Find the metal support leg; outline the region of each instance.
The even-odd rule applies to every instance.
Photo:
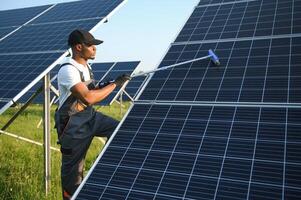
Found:
[[[50,166],[50,74],[48,73],[44,78],[44,153],[45,177],[45,188],[46,194],[47,196],[50,190]]]

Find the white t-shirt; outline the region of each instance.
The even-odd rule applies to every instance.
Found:
[[[90,73],[88,67],[90,67],[89,65],[85,66],[77,62],[74,59],[70,58],[63,63],[70,63],[73,65],[65,65],[61,67],[58,73],[58,79],[59,99],[59,109],[67,99],[71,94],[71,93],[70,89],[75,85],[80,82],[82,82],[81,77],[79,71],[83,72],[84,80],[87,81],[91,79],[90,77]]]

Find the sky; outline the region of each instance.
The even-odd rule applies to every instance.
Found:
[[[110,18],[108,22],[100,26],[93,34],[97,38],[104,40],[103,44],[97,46],[97,53],[95,62],[139,61],[141,61],[138,71],[146,71],[151,70],[157,67],[170,46],[183,26],[197,4],[200,0],[128,0],[126,4],[123,6]],[[58,3],[68,1],[54,0],[20,0],[16,1],[12,0],[0,5],[0,10],[4,10],[11,9],[28,7]]]

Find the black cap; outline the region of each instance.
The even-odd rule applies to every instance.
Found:
[[[72,31],[69,36],[68,40],[68,44],[69,46],[73,46],[77,44],[85,44],[89,46],[92,45],[98,45],[104,42],[101,40],[95,39],[93,35],[87,31],[85,30],[79,29],[75,29],[77,30]]]

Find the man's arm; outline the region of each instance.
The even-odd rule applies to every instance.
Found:
[[[101,101],[107,97],[116,87],[120,87],[127,81],[131,79],[131,78],[128,74],[124,74],[120,76],[115,80],[115,81],[102,88],[93,90],[89,90],[85,83],[82,82],[78,83],[71,87],[70,91],[72,92],[72,96],[73,95],[87,105],[93,105]]]
[[[73,86],[70,90],[74,96],[81,100],[81,101],[87,105],[93,105],[101,101],[107,97],[116,87],[116,83],[112,83],[100,89],[93,90],[89,90],[86,85],[85,83],[81,82]]]

